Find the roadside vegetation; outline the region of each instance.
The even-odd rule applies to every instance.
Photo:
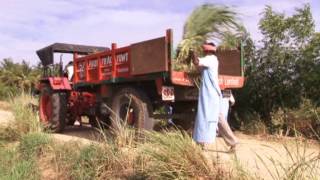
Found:
[[[319,32],[315,32],[315,25],[309,5],[307,3],[305,6],[297,8],[293,14],[289,16],[274,11],[272,7],[267,6],[262,13],[262,18],[259,23],[259,28],[262,34],[262,40],[258,42],[254,42],[249,38],[245,44],[245,71],[246,81],[244,87],[234,92],[237,103],[233,109],[232,115],[235,120],[233,124],[235,128],[246,129],[250,132],[262,131],[268,133],[286,135],[293,135],[295,129],[310,137],[306,131],[312,132],[311,128],[319,134],[320,133],[319,122],[316,114],[319,114],[319,107],[320,103],[319,99],[320,73],[320,36]],[[315,138],[313,134],[311,138]],[[301,127],[302,123],[304,127]]]
[[[63,142],[56,139],[50,134],[46,133],[38,122],[37,114],[30,109],[26,107],[26,103],[33,100],[30,96],[23,94],[14,98],[10,104],[16,119],[7,127],[0,127],[0,179],[45,179],[49,178],[58,179],[176,179],[251,179],[263,178],[257,174],[252,174],[234,156],[234,160],[228,166],[218,158],[211,158],[195,144],[186,132],[179,130],[173,130],[162,132],[138,132],[138,138],[136,131],[122,124],[113,132],[114,136],[110,136],[110,132],[101,130],[99,137],[102,141],[89,143],[82,143],[78,141],[70,142]],[[289,158],[287,162],[277,162],[276,158],[266,155],[256,154],[256,160],[262,162],[263,166],[268,169],[269,175],[273,179],[315,179],[319,176],[320,160],[319,154],[311,154],[306,151],[308,143],[303,137],[283,144]]]
[[[38,122],[37,114],[27,107],[27,103],[33,100],[30,96],[23,94],[14,98],[10,103],[15,119],[8,127],[0,127],[1,151],[0,164],[0,179],[40,179],[51,173],[58,179],[104,179],[108,178],[133,179],[152,179],[175,178],[182,179],[199,177],[210,178],[222,171],[218,169],[212,169],[213,165],[207,160],[202,151],[191,139],[187,133],[179,131],[171,131],[166,133],[152,132],[140,132],[140,138],[136,138],[136,131],[125,126],[119,124],[120,128],[113,132],[116,136],[110,137],[110,133],[101,130],[102,143],[82,144],[79,142],[71,142],[65,143],[54,140],[51,135],[46,133]]]
[[[9,100],[11,96],[14,96],[19,94],[24,91],[25,92],[30,92],[35,89],[35,85],[39,78],[41,73],[41,67],[40,65],[36,66],[32,66],[27,62],[23,60],[21,63],[16,62],[15,63],[13,59],[7,58],[0,61],[0,100]]]

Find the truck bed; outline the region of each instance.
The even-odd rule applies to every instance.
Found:
[[[73,82],[75,86],[83,85],[102,84],[106,84],[130,81],[146,80],[164,78],[169,78],[169,79],[173,85],[184,86],[194,86],[193,81],[189,78],[187,73],[181,72],[173,71],[171,66],[173,50],[172,35],[172,30],[167,30],[166,36],[137,43],[127,46],[119,48],[113,43],[111,48],[104,51],[81,57],[74,55],[74,77]],[[240,51],[234,50],[230,51],[222,51],[217,54],[219,61],[220,61],[219,72],[225,73],[219,76],[219,82],[222,89],[229,88],[241,88],[244,82],[243,71],[243,64]]]

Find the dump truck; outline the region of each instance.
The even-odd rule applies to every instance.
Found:
[[[171,119],[178,125],[186,128],[191,127],[194,120],[198,96],[198,89],[187,73],[173,70],[174,53],[173,46],[173,31],[169,28],[164,36],[132,44],[119,48],[116,43],[111,43],[111,48],[60,43],[56,43],[37,51],[39,57],[43,66],[43,73],[38,86],[40,94],[39,110],[40,120],[45,126],[56,132],[62,132],[67,125],[73,125],[75,121],[80,121],[83,116],[87,117],[91,125],[96,127],[102,124],[113,126],[120,121],[124,121],[127,125],[140,129],[152,130],[158,119]],[[219,61],[219,82],[221,89],[241,88],[244,84],[243,67],[243,50],[242,45],[240,49],[226,50],[219,50],[217,54]],[[67,53],[72,55],[73,74],[72,79],[68,79],[61,63],[54,62],[55,53]],[[160,109],[169,106],[173,110],[169,113]]]

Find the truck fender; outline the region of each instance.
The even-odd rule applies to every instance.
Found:
[[[70,83],[66,77],[50,77],[48,78],[51,88],[54,90],[72,90]]]

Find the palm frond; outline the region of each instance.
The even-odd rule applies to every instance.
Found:
[[[179,51],[177,59],[177,63],[182,65],[182,66],[187,64],[189,67],[190,63],[187,60],[189,56],[189,52],[191,49],[201,55],[202,51],[201,45],[205,42],[210,39],[222,39],[226,31],[227,32],[231,32],[231,30],[236,30],[239,26],[237,22],[237,13],[232,10],[228,7],[224,6],[218,6],[211,4],[204,4],[194,10],[187,20],[184,26],[183,39],[180,43],[178,47]]]
[[[246,40],[248,36],[249,38],[249,34],[244,26],[237,26],[236,31],[234,31],[224,32],[223,37],[222,35],[221,41],[219,45],[219,49],[235,49],[239,47],[241,42],[241,41],[245,41],[245,38]]]

